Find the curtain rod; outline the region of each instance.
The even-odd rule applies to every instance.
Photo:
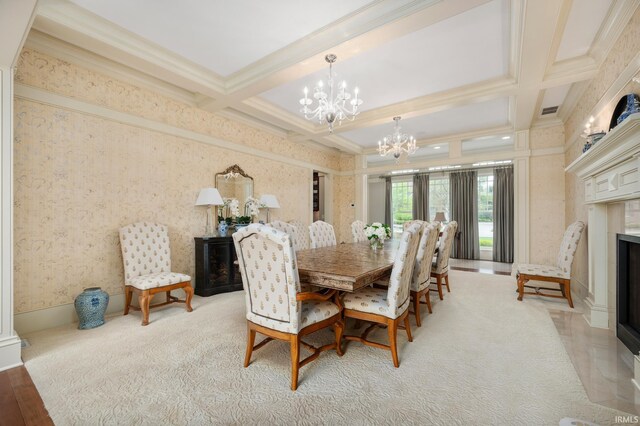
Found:
[[[387,174],[379,175],[379,178],[391,177],[404,176],[409,176],[421,174],[428,174],[437,173],[454,172],[460,170],[474,170],[493,169],[513,167],[513,163],[508,163],[506,164],[502,164],[482,166],[473,166],[469,165],[465,166],[461,166],[456,168],[450,168],[438,170],[411,172],[395,174]]]

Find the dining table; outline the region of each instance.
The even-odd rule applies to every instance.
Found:
[[[333,246],[297,251],[296,255],[298,270],[301,282],[305,282],[315,286],[347,292],[354,292],[379,280],[389,275],[392,268],[399,240],[386,241],[383,247],[376,250],[372,249],[368,242],[350,243],[344,243]]]

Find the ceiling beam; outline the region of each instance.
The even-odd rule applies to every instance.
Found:
[[[35,17],[36,0],[9,0],[0,2],[0,67],[5,68],[12,68],[16,63],[32,24]]]

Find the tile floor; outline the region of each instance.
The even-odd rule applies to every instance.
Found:
[[[549,311],[551,317],[569,356],[590,400],[595,403],[627,412],[634,415],[640,415],[640,392],[630,380],[634,377],[633,364],[633,354],[617,338],[613,331],[589,327],[583,315],[581,303],[577,303],[575,309],[570,309],[564,299],[555,299],[536,296],[526,296],[541,301]],[[450,266],[455,269],[465,270],[493,274],[511,274],[512,264],[478,260],[450,259]]]

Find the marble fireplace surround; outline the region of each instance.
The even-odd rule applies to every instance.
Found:
[[[640,198],[640,112],[630,116],[598,142],[588,151],[580,156],[564,170],[574,174],[583,181],[585,194],[585,204],[588,209],[588,264],[589,276],[588,294],[584,301],[586,307],[585,318],[591,327],[611,329],[616,325],[610,320],[615,317],[612,307],[615,302],[615,275],[616,255],[615,234],[624,232],[624,224],[609,217],[608,212],[615,211],[615,203]]]

